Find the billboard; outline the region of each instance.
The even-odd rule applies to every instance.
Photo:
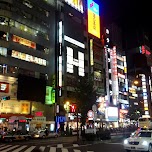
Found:
[[[99,38],[100,38],[100,22],[99,9],[99,5],[93,1],[92,0],[88,0],[87,6],[88,10],[88,32],[93,35]]]
[[[106,120],[109,121],[118,121],[118,107],[107,107],[106,110],[106,114],[105,112],[106,116]]]
[[[83,13],[83,4],[82,0],[65,0],[65,2],[72,6],[74,8],[82,13]]]
[[[112,77],[111,75],[112,85],[112,96],[113,104],[116,105],[117,105],[119,90],[118,83],[118,79],[117,64],[117,59],[116,48],[114,45],[113,49],[110,50],[110,54],[111,64],[111,73]]]

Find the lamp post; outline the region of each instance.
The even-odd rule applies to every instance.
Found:
[[[64,109],[66,110],[66,118],[67,124],[66,128],[68,128],[66,130],[68,134],[69,131],[69,126],[68,113],[70,110],[70,102],[68,101],[66,101],[64,105]]]

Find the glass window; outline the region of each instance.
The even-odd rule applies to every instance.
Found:
[[[151,137],[151,132],[139,132],[137,136],[140,137]]]

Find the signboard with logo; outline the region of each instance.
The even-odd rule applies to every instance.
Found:
[[[9,92],[9,83],[4,82],[0,82],[0,92],[7,93]]]
[[[87,4],[88,10],[88,32],[93,35],[99,38],[100,38],[100,22],[99,9],[99,5],[92,0],[88,0],[88,6]]]
[[[106,114],[105,112],[106,116],[106,120],[109,121],[118,121],[118,107],[107,107],[106,110]]]
[[[54,103],[55,103],[55,89],[52,88],[54,87],[46,86],[46,93],[45,100],[45,104],[50,105]]]
[[[2,100],[0,104],[1,104],[0,107],[1,114],[2,113],[16,113],[25,114],[29,114],[30,112],[30,102],[23,102],[21,101],[19,102],[15,100],[8,100],[4,101]]]
[[[83,13],[83,5],[82,0],[65,0],[65,2],[66,2],[74,8],[82,13]]]
[[[91,110],[89,110],[87,114],[89,120],[93,120],[94,116],[94,112]]]
[[[119,88],[118,87],[118,79],[117,64],[117,57],[116,52],[116,48],[114,45],[113,49],[110,50],[111,65],[111,73],[112,87],[112,94],[113,92],[112,96],[113,104],[116,105],[118,101]]]

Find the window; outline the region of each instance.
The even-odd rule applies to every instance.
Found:
[[[0,31],[0,40],[3,40],[8,41],[8,33],[4,32],[5,31]]]
[[[1,16],[0,17],[0,25],[8,25],[8,18]]]
[[[30,8],[34,8],[33,7],[30,1],[26,0],[24,0],[23,3],[25,5]]]

